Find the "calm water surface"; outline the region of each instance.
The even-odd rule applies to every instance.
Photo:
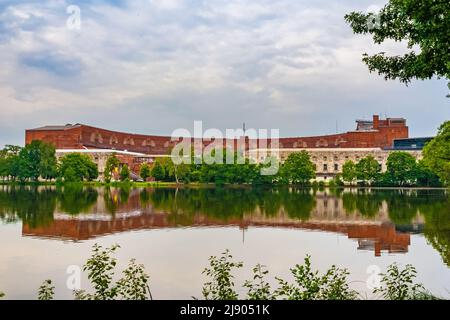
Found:
[[[230,249],[236,260],[244,261],[245,268],[236,272],[236,283],[240,284],[251,277],[251,268],[258,263],[265,264],[270,271],[271,284],[275,285],[274,276],[290,279],[289,268],[302,261],[306,254],[311,254],[314,267],[324,270],[333,264],[349,269],[351,286],[368,297],[372,297],[366,285],[368,267],[374,265],[383,270],[391,263],[412,264],[418,269],[418,280],[433,292],[445,297],[450,297],[450,197],[445,190],[366,190],[322,191],[282,189],[132,189],[28,187],[24,188],[0,186],[0,290],[6,293],[8,299],[35,299],[39,285],[46,279],[54,279],[57,298],[68,299],[73,295],[66,285],[68,265],[82,265],[89,256],[92,245],[96,243],[106,246],[116,243],[122,246],[117,255],[120,270],[132,258],[145,265],[150,277],[152,293],[156,299],[164,299],[201,297],[201,286],[205,279],[201,273],[208,262],[208,257]],[[89,290],[87,279],[83,276],[82,287]]]

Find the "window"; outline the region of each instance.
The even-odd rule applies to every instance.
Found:
[[[328,167],[327,164],[323,164],[323,171],[328,171]]]
[[[327,161],[327,157],[325,155],[323,158],[324,161]]]
[[[334,165],[334,171],[338,171],[339,170],[339,166],[336,162]]]

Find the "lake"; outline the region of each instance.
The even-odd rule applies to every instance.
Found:
[[[366,284],[375,270],[385,271],[388,265],[395,262],[402,266],[412,263],[418,271],[417,281],[422,283],[435,294],[450,298],[450,197],[447,191],[438,189],[370,189],[318,190],[283,188],[144,188],[34,187],[20,187],[0,186],[0,290],[6,293],[8,299],[36,299],[38,287],[46,279],[52,279],[56,287],[56,298],[71,299],[72,291],[66,286],[68,266],[82,266],[90,254],[92,246],[96,243],[107,246],[117,243],[122,247],[117,251],[118,275],[132,257],[143,264],[150,275],[150,286],[154,299],[190,299],[194,296],[200,298],[202,285],[205,281],[202,271],[208,264],[208,258],[229,249],[236,260],[244,262],[244,268],[237,271],[235,281],[239,286],[252,276],[251,270],[258,262],[268,267],[270,284],[276,287],[275,275],[291,281],[289,269],[310,254],[313,266],[323,271],[333,264],[349,269],[351,286],[363,294],[362,298],[373,298]],[[90,289],[84,274],[80,283],[83,289]]]

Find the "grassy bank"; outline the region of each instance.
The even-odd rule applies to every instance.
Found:
[[[145,182],[123,181],[116,181],[108,183],[99,181],[87,181],[75,183],[66,183],[58,181],[40,181],[34,182],[4,181],[0,181],[0,185],[11,186],[72,186],[95,187],[133,188],[213,188],[217,187],[234,188],[274,187],[290,187],[319,190],[330,189],[336,190],[351,189],[362,189],[385,190],[401,189],[422,190],[444,190],[449,189],[444,187],[410,187],[406,186],[402,187],[396,186],[372,186],[350,185],[311,184],[309,185],[283,184],[228,184],[200,183],[199,182],[189,183],[163,182],[159,181]]]

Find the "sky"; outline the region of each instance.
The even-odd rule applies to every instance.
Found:
[[[350,11],[372,11],[383,6],[388,0],[96,0],[49,1],[0,0],[0,144],[24,144],[24,130],[50,124],[81,123],[116,130],[136,133],[170,135],[175,129],[184,128],[192,132],[195,121],[203,121],[203,128],[236,129],[246,123],[247,128],[279,129],[281,137],[328,134],[355,129],[355,119],[371,118],[372,114],[407,118],[411,136],[431,136],[443,121],[450,119],[450,99],[445,97],[448,91],[445,80],[413,81],[408,87],[396,81],[385,81],[383,77],[369,71],[360,59],[365,51],[371,54],[384,51],[390,54],[403,54],[407,49],[404,43],[388,42],[382,45],[374,45],[369,36],[354,35],[343,16]]]

